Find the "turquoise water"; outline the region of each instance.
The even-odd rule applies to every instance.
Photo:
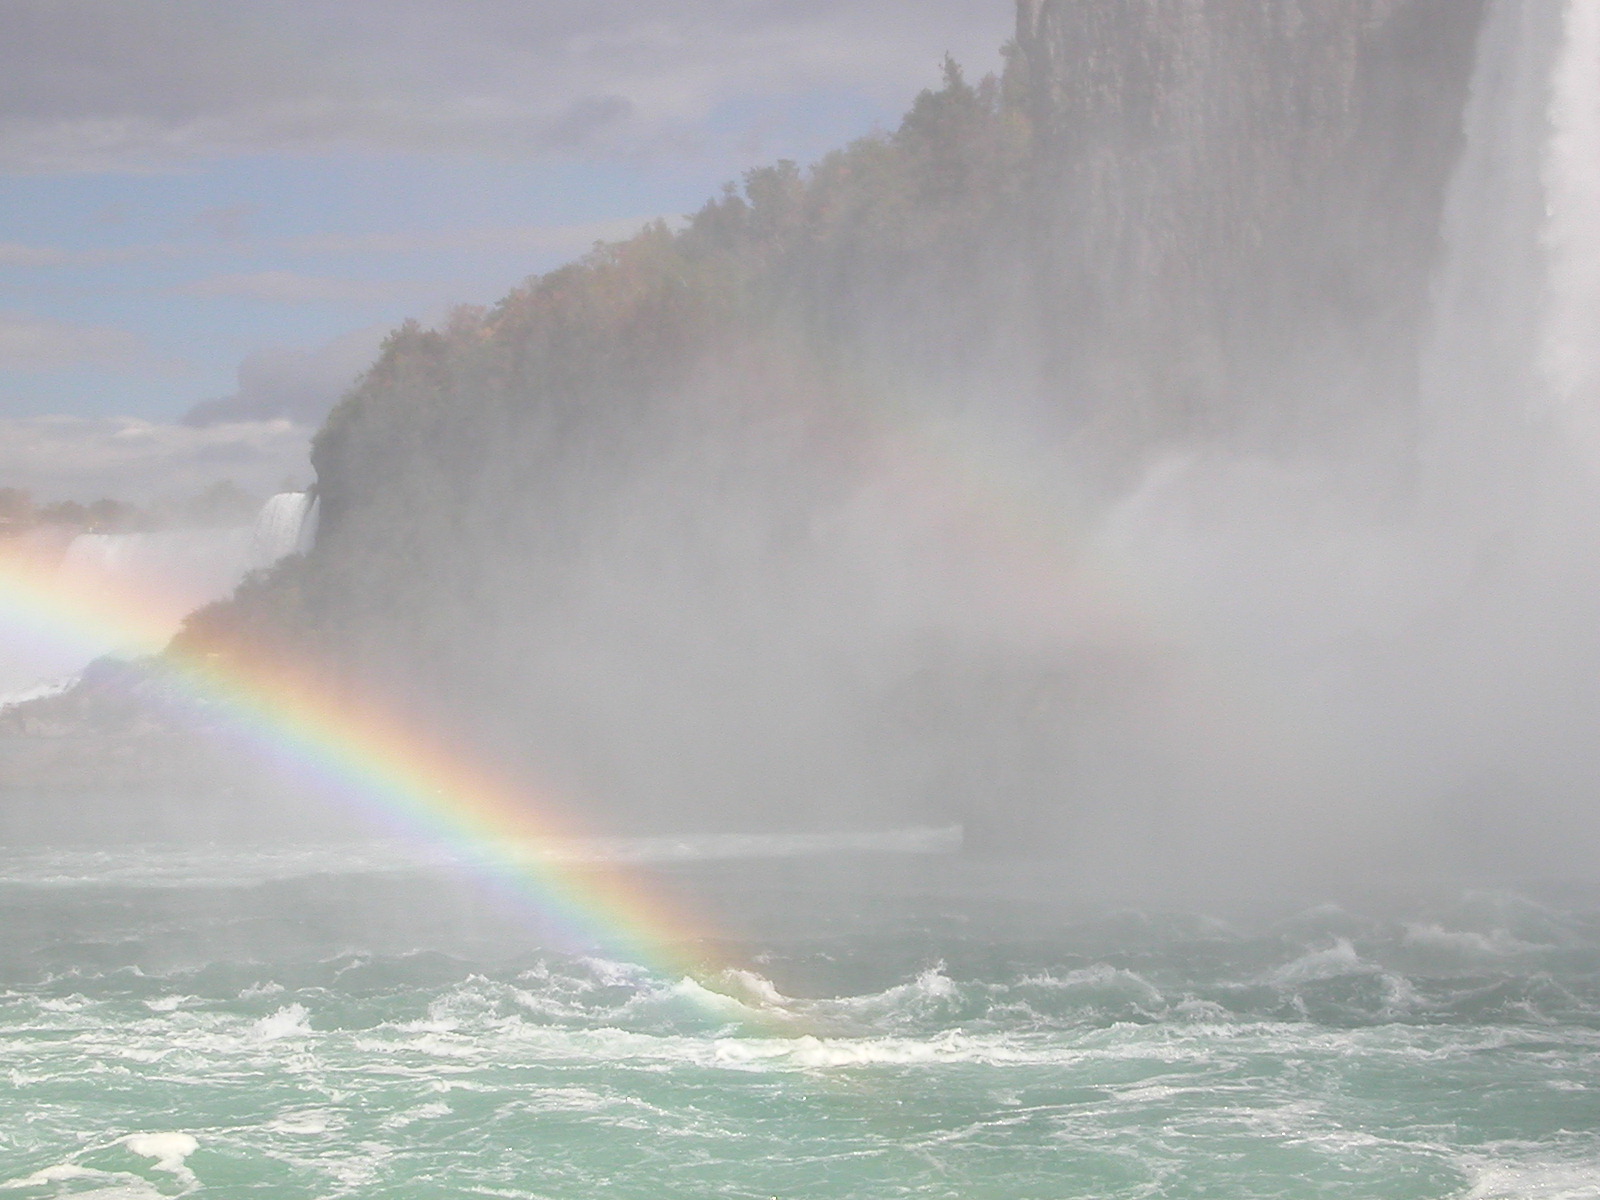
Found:
[[[392,860],[381,846],[293,851],[14,851],[0,866],[0,1195],[28,1197],[938,1197],[1383,1198],[1600,1197],[1600,907],[1589,897],[1485,889],[1369,906],[1324,906],[1228,921],[1192,913],[1054,905],[998,868],[937,856],[680,864],[662,877],[723,914],[730,936],[704,954],[745,965],[700,979],[662,978],[602,954],[542,949],[525,916],[453,878],[447,865]]]

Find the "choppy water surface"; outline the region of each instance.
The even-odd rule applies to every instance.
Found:
[[[19,1197],[269,1196],[274,1197],[1316,1197],[1600,1197],[1600,916],[1590,898],[1484,889],[1373,909],[1326,906],[1242,924],[1184,913],[1056,907],[1027,900],[1005,869],[926,855],[865,855],[671,867],[738,928],[705,956],[745,964],[691,983],[600,956],[542,950],[524,920],[435,864],[385,863],[378,848],[271,853],[114,851],[88,872],[82,852],[13,854],[0,868],[0,1192]]]

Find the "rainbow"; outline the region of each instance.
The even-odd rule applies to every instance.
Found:
[[[296,767],[353,806],[410,835],[458,852],[482,877],[537,916],[543,933],[565,948],[602,948],[669,978],[702,975],[708,966],[688,949],[704,937],[701,929],[663,897],[648,892],[617,867],[571,854],[578,832],[555,818],[555,800],[502,784],[375,703],[334,690],[307,667],[167,648],[171,625],[159,606],[136,594],[64,585],[54,563],[18,548],[0,551],[0,628],[31,645],[50,644],[92,657],[114,642],[123,655],[162,655],[161,675],[193,709],[258,751]]]

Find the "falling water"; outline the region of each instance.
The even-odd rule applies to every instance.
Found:
[[[289,555],[306,551],[315,535],[316,515],[315,497],[309,492],[283,492],[269,498],[257,518],[250,539],[249,563],[250,569],[264,569]]]
[[[204,605],[228,595],[250,571],[268,568],[289,554],[306,551],[315,535],[316,508],[313,496],[296,490],[270,496],[252,524],[233,527],[161,530],[113,534],[81,533],[71,539],[62,552],[56,575],[66,589],[91,595],[108,590],[124,604],[136,605],[150,626],[175,633],[185,616]],[[0,704],[59,689],[85,665],[86,657],[127,652],[129,648],[108,639],[92,650],[25,645],[7,648],[0,660]]]
[[[1542,168],[1546,203],[1542,245],[1549,264],[1548,305],[1540,366],[1558,417],[1577,443],[1587,467],[1600,470],[1600,5],[1590,0],[1570,0],[1566,8],[1563,47],[1553,75],[1550,102],[1550,136]]]
[[[1564,5],[1499,0],[1490,10],[1465,121],[1465,149],[1449,197],[1443,233],[1447,258],[1435,290],[1435,336],[1422,365],[1425,423],[1423,500],[1459,519],[1470,510],[1479,534],[1506,540],[1514,523],[1536,520],[1533,508],[1572,503],[1562,465],[1575,456],[1600,465],[1600,431],[1594,412],[1600,386],[1600,8],[1590,0],[1570,0]]]

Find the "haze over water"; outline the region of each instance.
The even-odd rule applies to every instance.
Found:
[[[1241,447],[1199,437],[1162,449],[1084,523],[1077,566],[1119,613],[1084,641],[1134,632],[1159,685],[1140,675],[1102,711],[1086,703],[1069,752],[1038,755],[1060,697],[1046,688],[993,716],[977,669],[967,712],[1001,727],[992,778],[966,775],[971,791],[906,829],[834,800],[827,829],[777,819],[749,829],[739,798],[690,809],[699,826],[567,846],[710,918],[676,953],[696,969],[672,973],[586,943],[526,896],[489,886],[472,846],[405,836],[174,838],[169,824],[160,844],[96,838],[91,827],[0,849],[0,1196],[32,1197],[828,1197],[1584,1200],[1600,1196],[1600,876],[1595,872],[1600,669],[1600,3],[1497,0],[1487,6],[1443,219],[1414,419],[1381,410],[1339,445]],[[568,677],[628,714],[660,696],[576,653]],[[714,718],[688,702],[638,737],[677,768],[705,746],[674,747]],[[814,578],[768,595],[765,562],[730,602],[810,620]],[[570,585],[579,596],[627,600],[636,562],[623,555]],[[1056,626],[1018,621],[982,646],[1044,656]],[[947,636],[986,623],[952,591],[925,602]],[[677,499],[626,496],[629,531],[672,522]],[[842,693],[837,660],[802,663],[818,704]],[[1047,444],[1016,454],[1014,478],[1082,456]],[[140,818],[98,798],[81,808],[127,834]],[[755,773],[787,761],[712,734]],[[866,694],[880,660],[863,651],[850,683]],[[726,630],[729,643],[758,645],[757,627]],[[1071,766],[1068,789],[1037,765]],[[727,728],[767,729],[754,711]],[[605,638],[615,611],[583,629]],[[706,615],[669,613],[675,631]]]

